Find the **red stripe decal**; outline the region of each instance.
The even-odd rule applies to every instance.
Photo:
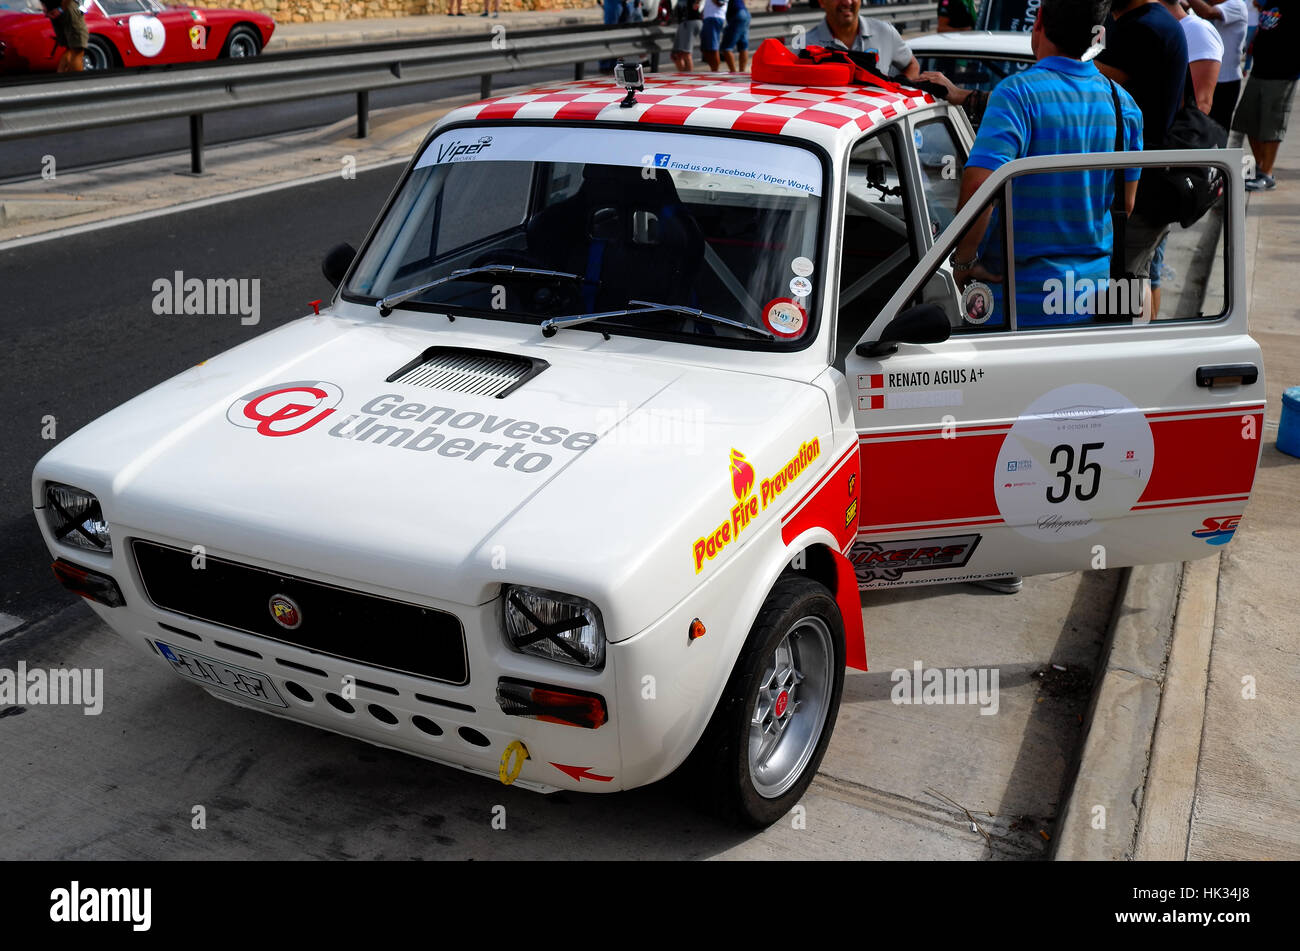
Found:
[[[866,442],[862,443],[863,499],[862,524],[874,526],[978,518],[999,511],[994,492],[994,474],[1005,431],[964,437],[958,439],[937,438],[892,442]]]
[[[782,518],[783,522],[789,520],[802,504],[821,488],[826,481],[834,475],[837,468],[841,465],[852,455],[856,454],[857,446],[852,446],[843,453],[814,484],[808,491],[796,501]]]
[[[1243,413],[1229,416],[1204,417],[1197,419],[1153,421],[1151,425],[1154,447],[1154,465],[1149,482],[1138,503],[1250,493],[1255,476],[1262,436],[1263,413]],[[1253,417],[1253,439],[1243,438],[1242,416]]]
[[[1199,499],[1143,505],[1137,505],[1133,506],[1133,511],[1159,508],[1195,505],[1212,505],[1222,503],[1228,503],[1248,500],[1250,496],[1240,496],[1235,497],[1208,499]]]
[[[1012,424],[993,424],[973,426],[969,425],[955,424],[952,430],[938,429],[891,431],[887,432],[873,432],[860,434],[860,441],[879,440],[901,437],[942,435],[946,431],[953,431],[962,436],[973,433],[986,432],[1006,432],[1012,428]]]
[[[860,535],[891,533],[904,533],[909,534],[919,531],[926,531],[942,528],[965,527],[994,524],[1004,524],[1004,519],[1000,517],[977,520],[966,520],[955,522],[902,525],[898,525],[882,528],[863,528],[858,531]]]
[[[783,520],[782,539],[788,545],[803,532],[815,527],[824,527],[834,536],[839,550],[844,548],[856,537],[860,515],[861,481],[859,474],[859,456],[856,445],[841,457],[822,480],[794,507],[788,521]]]
[[[1265,404],[1249,404],[1241,407],[1216,407],[1155,412],[1149,412],[1144,415],[1149,419],[1154,419],[1162,417],[1194,415],[1220,413],[1241,416],[1263,411]]]

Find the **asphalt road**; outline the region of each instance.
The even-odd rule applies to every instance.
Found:
[[[340,178],[0,252],[0,338],[5,341],[0,401],[7,409],[0,422],[0,562],[3,566],[0,612],[30,622],[69,602],[68,594],[51,577],[48,554],[36,528],[31,507],[30,480],[34,464],[53,444],[42,438],[43,418],[54,416],[57,437],[61,439],[126,400],[198,362],[311,311],[310,301],[329,298],[333,290],[320,273],[320,262],[328,249],[343,240],[358,246],[402,169],[397,166]],[[260,324],[245,327],[238,316],[204,318],[157,316],[151,311],[153,281],[179,270],[194,276],[248,277],[261,279]]]
[[[188,121],[183,117],[5,142],[0,151],[0,182],[30,179],[40,174],[44,155],[54,155],[59,172],[114,163],[189,149]],[[355,115],[355,96],[340,95],[210,114],[205,117],[205,143],[210,145],[266,137],[274,134],[324,126]],[[461,96],[479,97],[479,79],[474,77],[372,92],[371,110]],[[537,84],[573,76],[573,66],[520,71],[496,76],[498,86]]]

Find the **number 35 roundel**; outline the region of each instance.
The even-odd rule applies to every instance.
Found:
[[[1098,384],[1073,384],[1057,388],[1034,401],[1019,417],[1003,441],[995,474],[995,498],[1002,517],[1018,532],[1036,540],[1051,543],[1087,537],[1100,530],[1103,520],[1126,515],[1145,490],[1153,464],[1153,438],[1145,415],[1121,393]]]

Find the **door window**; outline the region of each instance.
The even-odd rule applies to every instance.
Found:
[[[953,220],[956,213],[960,189],[960,178],[966,157],[965,150],[961,148],[949,121],[945,117],[917,123],[913,133],[922,172],[922,184],[930,226],[931,237],[937,237]]]
[[[1028,172],[1015,177],[1001,195],[991,200],[971,228],[982,231],[976,263],[972,269],[955,271],[946,258],[935,270],[953,277],[953,293],[946,297],[927,295],[944,307],[954,334],[1009,330],[1028,331],[1066,327],[1077,329],[1141,325],[1158,321],[1219,319],[1226,311],[1226,275],[1225,207],[1221,198],[1187,228],[1177,222],[1159,227],[1141,212],[1125,220],[1123,241],[1118,253],[1112,207],[1114,182],[1140,170],[1095,168],[1081,170]],[[1188,169],[1190,177],[1202,176],[1204,169]],[[1162,170],[1152,168],[1147,174],[1163,175]]]
[[[860,142],[851,152],[847,171],[840,269],[838,325],[836,354],[837,362],[856,341],[909,274],[918,259],[915,249],[916,239],[909,215],[906,186],[900,173],[898,159],[900,143],[897,129],[887,129]]]

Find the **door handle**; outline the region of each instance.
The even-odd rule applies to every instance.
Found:
[[[1208,387],[1238,385],[1249,385],[1255,383],[1258,378],[1258,368],[1252,364],[1227,365],[1201,366],[1196,369],[1196,383],[1198,387]]]

